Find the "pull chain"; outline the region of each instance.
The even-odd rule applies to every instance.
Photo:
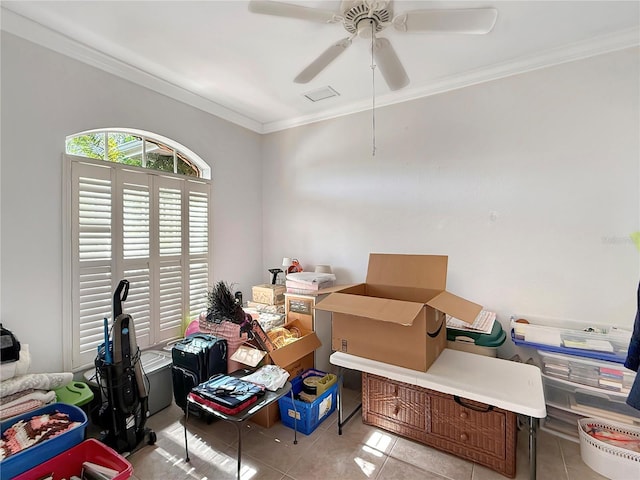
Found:
[[[375,40],[374,27],[373,21],[371,21],[372,34],[371,35],[371,58],[372,80],[372,156],[375,156],[376,148],[376,136],[375,107],[375,70],[376,66],[374,62],[374,44]]]

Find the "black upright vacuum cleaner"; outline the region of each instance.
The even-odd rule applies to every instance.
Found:
[[[122,313],[122,302],[126,300],[130,283],[126,280],[121,280],[114,293],[113,302],[113,324],[111,330],[111,340],[109,340],[108,321],[105,317],[105,347],[99,349],[95,362],[98,381],[101,390],[102,404],[99,416],[101,426],[106,427],[102,434],[101,440],[119,453],[132,452],[148,436],[147,444],[155,444],[156,436],[152,430],[145,428],[146,420],[149,413],[148,406],[148,388],[144,380],[139,348],[137,344],[133,319],[130,315]]]

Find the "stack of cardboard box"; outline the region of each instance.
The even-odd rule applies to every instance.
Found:
[[[266,332],[276,327],[282,327],[294,329],[300,335],[298,339],[282,347],[267,352],[261,364],[276,364],[288,372],[290,380],[299,375],[304,371],[314,367],[314,352],[321,344],[315,333],[296,320],[285,325],[284,304],[285,285],[264,284],[253,286],[252,291],[252,300],[244,310],[254,316],[254,312],[258,312],[258,321]],[[254,422],[268,429],[280,419],[278,404],[276,403],[261,410],[250,419]],[[279,316],[280,320],[266,323],[260,320],[269,316]]]
[[[261,284],[252,287],[252,300],[247,302],[247,306],[244,308],[245,312],[250,314],[253,319],[257,320],[264,331],[267,332],[275,327],[281,326],[285,323],[284,300],[285,287],[283,285]]]

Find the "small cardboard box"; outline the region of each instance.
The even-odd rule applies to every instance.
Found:
[[[288,372],[290,380],[299,375],[306,370],[314,368],[314,351],[322,345],[315,332],[305,329],[299,321],[292,321],[283,327],[294,327],[300,331],[302,335],[299,339],[273,351],[268,353],[262,364],[276,364]],[[280,419],[278,404],[277,402],[261,410],[249,420],[268,429]]]
[[[447,345],[445,313],[471,323],[483,307],[445,291],[448,256],[385,254],[370,254],[366,282],[345,288],[329,295],[315,305],[316,309],[332,312],[332,350],[343,352],[415,370],[426,371]]]
[[[284,294],[287,288],[283,285],[265,284],[252,286],[252,301],[258,303],[268,305],[277,305],[284,304],[285,299]]]
[[[264,408],[250,418],[250,421],[259,425],[265,428],[269,428],[281,419],[280,414],[278,401]],[[294,378],[306,370],[314,368],[314,354],[312,352],[282,368],[286,370],[290,375],[289,380]]]

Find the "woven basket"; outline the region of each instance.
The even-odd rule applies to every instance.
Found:
[[[593,418],[578,419],[578,426],[580,441],[580,448],[582,460],[592,469],[598,473],[612,480],[640,479],[640,453],[603,442],[589,435],[585,430],[588,424],[594,426],[636,437],[640,440],[640,427],[625,425]]]
[[[211,334],[217,337],[227,339],[227,372],[231,373],[247,367],[245,365],[230,358],[238,349],[242,344],[249,340],[247,333],[240,334],[240,325],[224,320],[221,323],[209,322],[201,318],[199,323],[200,331]]]

